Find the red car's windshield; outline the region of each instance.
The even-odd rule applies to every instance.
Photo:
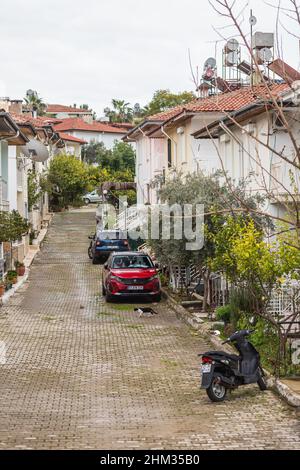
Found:
[[[122,255],[118,256],[114,256],[112,263],[112,268],[115,269],[146,269],[153,268],[154,266],[151,260],[148,256],[144,255]]]

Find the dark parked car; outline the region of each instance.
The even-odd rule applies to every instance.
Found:
[[[100,230],[93,236],[88,237],[91,241],[88,251],[89,256],[92,260],[94,265],[95,264],[104,259],[107,259],[110,254],[114,252],[125,252],[130,250],[129,242],[125,235],[123,231],[117,230]]]
[[[102,283],[102,291],[105,296],[107,301],[128,297],[146,297],[156,302],[161,301],[161,285],[158,270],[148,254],[141,252],[124,252],[122,253],[114,253],[110,255],[108,262],[104,264]]]

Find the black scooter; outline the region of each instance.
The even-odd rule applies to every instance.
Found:
[[[199,355],[202,359],[202,381],[201,388],[206,390],[208,397],[214,402],[220,402],[224,400],[228,390],[232,390],[237,388],[242,385],[257,383],[262,392],[267,389],[267,383],[263,369],[260,363],[260,356],[258,352],[251,343],[247,339],[255,330],[242,330],[235,333],[226,340],[223,344],[232,343],[238,351],[240,355],[229,354],[223,351],[210,351]]]

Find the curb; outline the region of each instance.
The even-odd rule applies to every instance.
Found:
[[[165,289],[162,289],[163,294],[169,305],[175,312],[178,318],[191,327],[199,332],[203,338],[209,341],[214,347],[219,348],[221,347],[225,352],[231,353],[236,352],[230,345],[222,345],[222,341],[216,336],[210,335],[210,327],[202,321],[197,318],[174,300]],[[269,388],[273,390],[291,406],[296,408],[300,408],[300,395],[293,391],[285,384],[273,376],[267,371],[265,371],[268,381]]]
[[[33,252],[31,257],[26,260],[26,256],[24,259],[24,263],[26,267],[25,273],[19,281],[7,292],[0,298],[0,307],[6,304],[7,304],[10,299],[25,283],[28,279],[30,271],[30,267],[32,264],[36,256],[39,252],[43,242],[47,234],[48,230],[53,218],[53,214],[52,213],[47,227],[47,228],[41,230],[41,236],[40,236],[38,245],[36,245],[36,250]]]
[[[10,299],[25,283],[28,279],[29,275],[29,269],[27,268],[24,275],[9,291],[4,294],[0,300],[0,308],[3,304],[4,306]]]

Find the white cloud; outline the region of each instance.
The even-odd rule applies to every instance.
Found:
[[[112,98],[123,98],[133,103],[138,102],[145,104],[157,88],[169,88],[175,91],[193,88],[189,70],[187,50],[191,49],[194,62],[201,70],[206,57],[214,55],[217,35],[212,26],[221,26],[226,23],[212,9],[207,0],[153,0],[149,2],[142,0],[53,0],[47,3],[36,0],[11,0],[0,5],[2,19],[0,33],[1,55],[1,89],[11,97],[23,97],[27,88],[36,89],[46,101],[65,104],[88,103],[100,114],[105,106],[109,104]],[[251,5],[258,19],[257,30],[274,31],[276,12],[259,0],[251,0]],[[294,66],[298,67],[298,52],[296,42],[285,33],[283,45],[286,60]],[[248,29],[248,11],[243,26]],[[229,30],[224,29],[223,34],[230,34]],[[218,47],[220,57],[221,43]],[[245,4],[240,0],[236,3]]]

